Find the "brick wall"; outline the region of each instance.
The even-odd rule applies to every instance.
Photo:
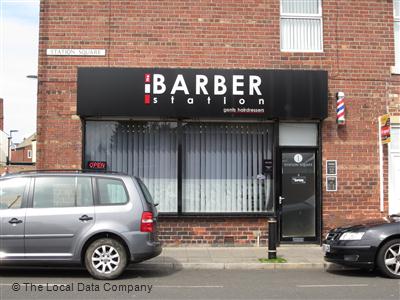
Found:
[[[16,173],[24,171],[28,171],[35,170],[35,166],[29,165],[30,166],[24,165],[12,165],[8,166],[0,166],[0,175],[4,173]]]
[[[323,0],[324,53],[284,53],[280,51],[279,14],[279,0],[262,0],[120,1],[42,0],[41,5],[40,30],[37,159],[39,168],[76,168],[81,166],[82,154],[82,124],[76,113],[76,66],[137,67],[157,67],[271,69],[323,69],[329,72],[329,116],[322,124],[323,154],[323,164],[328,159],[336,159],[338,163],[338,192],[332,192],[323,192],[323,221],[324,229],[356,219],[379,217],[379,186],[377,116],[387,112],[388,103],[392,103],[391,110],[399,113],[398,93],[399,87],[398,76],[390,74],[390,68],[394,63],[393,18],[392,1],[373,0],[357,1]],[[210,234],[207,219],[166,219],[161,222],[161,236],[169,243],[200,243],[199,237],[207,235],[206,243],[220,243],[222,239],[216,237],[235,235],[235,243],[255,242],[248,234],[248,228],[260,228],[265,232],[264,219],[214,219],[221,227],[220,234]],[[106,57],[67,57],[45,56],[46,48],[93,48],[106,49]],[[335,122],[335,93],[342,90],[346,95],[347,125],[339,129]],[[188,229],[182,234],[170,234],[173,223]],[[325,176],[323,176],[323,190],[325,191]]]
[[[248,246],[257,244],[257,232],[261,230],[260,241],[260,245],[266,245],[267,237],[267,218],[251,218],[245,217],[239,218],[225,217],[211,217],[195,218],[183,217],[185,218],[160,217],[159,233],[159,238],[167,245],[203,246],[212,245],[235,245]]]
[[[28,152],[29,150],[32,151],[32,146],[28,146],[26,147],[15,149],[13,149],[11,155],[11,162],[14,163],[32,163],[32,158],[28,158]],[[34,153],[30,154],[33,155],[33,154]]]

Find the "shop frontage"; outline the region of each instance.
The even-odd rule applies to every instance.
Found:
[[[126,173],[143,178],[158,205],[161,217],[171,220],[199,220],[206,223],[208,218],[226,220],[233,222],[264,220],[269,216],[278,216],[280,241],[297,242],[319,242],[321,233],[321,157],[320,124],[327,115],[327,71],[179,69],[113,68],[79,68],[78,73],[78,113],[83,120],[83,165],[87,168],[99,168]],[[195,234],[204,235],[204,231],[200,230]],[[257,231],[255,225],[248,229]]]

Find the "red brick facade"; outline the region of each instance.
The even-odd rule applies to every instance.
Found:
[[[31,145],[26,147],[21,148],[13,149],[11,153],[11,163],[32,163],[32,155],[33,157],[32,151],[32,147]],[[29,159],[28,155],[28,151],[31,151],[31,156]]]
[[[379,166],[377,117],[388,112],[400,114],[400,75],[391,75],[391,67],[394,63],[393,3],[389,0],[347,1],[323,0],[323,31],[324,53],[285,53],[280,51],[280,5],[278,0],[255,0],[137,1],[77,1],[42,0],[40,11],[40,31],[37,160],[38,168],[80,168],[82,163],[82,123],[76,112],[77,66],[133,67],[235,68],[244,69],[321,69],[329,71],[329,117],[322,122],[323,175],[325,160],[330,159],[338,160],[338,192],[325,192],[325,175],[322,179],[323,230],[352,220],[377,217],[381,215],[379,208]],[[261,229],[265,243],[266,227],[266,218],[163,218],[160,225],[162,239],[170,244],[218,244],[230,241],[230,236],[236,244],[255,244],[254,230]],[[106,49],[106,57],[92,57],[46,56],[47,48],[91,48]],[[335,95],[339,90],[346,94],[346,126],[339,128],[336,124],[336,108]],[[387,171],[385,171],[385,208],[387,205]]]

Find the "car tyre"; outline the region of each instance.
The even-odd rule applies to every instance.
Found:
[[[400,239],[394,239],[385,243],[381,248],[378,253],[377,260],[377,265],[382,274],[391,278],[400,279]]]
[[[102,238],[92,242],[88,247],[85,253],[85,266],[89,273],[96,279],[105,280],[109,280],[114,279],[120,276],[125,269],[127,265],[127,254],[125,249],[123,245],[118,241],[114,239],[110,238]]]

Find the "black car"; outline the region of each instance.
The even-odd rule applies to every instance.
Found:
[[[376,267],[385,275],[392,278],[400,279],[400,216],[395,215],[378,220],[366,222],[364,224],[341,227],[331,230],[323,242],[324,257],[326,261],[348,266],[372,269]]]

